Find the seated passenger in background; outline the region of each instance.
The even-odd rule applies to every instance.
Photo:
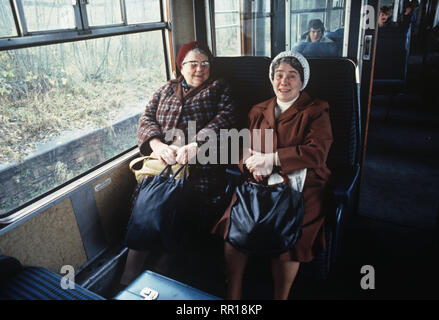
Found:
[[[378,25],[379,27],[383,27],[386,26],[388,21],[392,14],[392,11],[390,7],[386,6],[382,6],[380,9],[378,19]]]
[[[413,1],[411,2],[407,2],[405,5],[404,13],[401,18],[401,25],[405,28],[409,28],[410,24],[415,23],[416,21],[416,15],[417,1]]]
[[[332,40],[323,36],[324,34],[325,29],[323,23],[320,19],[314,19],[309,21],[308,27],[308,31],[306,39],[307,42],[333,42]]]
[[[307,57],[328,57],[339,56],[341,55],[343,40],[343,35],[340,39],[342,41],[334,41],[336,40],[323,35],[325,31],[324,25],[320,19],[314,19],[309,21],[308,27],[308,31],[302,35],[302,41],[296,43],[292,46],[292,50],[298,52]],[[329,32],[329,34],[338,38],[340,37],[340,30],[342,36],[343,34],[343,29],[338,29],[336,33],[334,32]]]

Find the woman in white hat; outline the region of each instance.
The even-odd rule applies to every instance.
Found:
[[[297,173],[304,172],[305,182],[301,185],[305,203],[305,213],[302,228],[302,235],[291,250],[272,258],[271,262],[274,287],[274,299],[287,299],[301,262],[310,262],[325,246],[325,240],[323,227],[325,202],[328,197],[326,188],[330,175],[330,171],[326,165],[327,156],[333,140],[329,112],[329,107],[327,102],[311,97],[304,91],[310,76],[310,70],[307,60],[299,53],[292,51],[284,51],[274,58],[270,66],[269,75],[276,96],[268,100],[253,106],[249,114],[249,128],[251,133],[255,129],[261,129],[262,141],[265,141],[265,129],[274,129],[273,150],[264,150],[263,142],[259,150],[253,145],[249,158],[241,162],[241,170],[259,183],[273,184],[283,181],[277,173],[282,172],[291,178]],[[238,250],[229,243],[225,241],[225,255],[227,266],[228,281],[227,298],[232,299],[239,299],[241,295],[242,280],[247,258],[247,254]],[[226,230],[218,224],[216,230]],[[227,223],[225,218],[218,223]]]

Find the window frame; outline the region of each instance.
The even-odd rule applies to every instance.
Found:
[[[11,8],[17,34],[17,36],[7,37],[0,37],[0,51],[10,50],[35,46],[40,46],[65,42],[77,41],[103,37],[108,37],[132,33],[136,33],[161,30],[163,37],[163,48],[167,48],[166,31],[171,31],[171,24],[165,20],[164,7],[163,0],[159,0],[160,6],[160,21],[154,22],[131,24],[127,23],[126,3],[125,0],[120,0],[122,23],[109,25],[97,26],[89,26],[86,6],[90,0],[72,0],[72,5],[74,9],[76,28],[69,28],[29,32],[27,26],[22,0],[10,0]],[[164,51],[165,62],[167,75],[167,79],[170,79],[169,61],[167,53]]]
[[[217,55],[216,42],[216,29],[230,29],[234,28],[239,30],[240,48],[240,56],[256,55],[259,50],[257,47],[261,39],[259,34],[255,31],[258,29],[258,19],[265,18],[269,18],[268,25],[269,23],[271,29],[273,15],[272,10],[274,1],[270,0],[269,7],[270,5],[270,12],[252,12],[251,6],[249,1],[240,1],[238,9],[231,10],[215,11],[214,0],[205,0],[207,28],[207,36],[208,40],[211,45],[212,51],[215,56]],[[222,26],[217,27],[215,20],[215,14],[238,14],[239,23],[235,24]],[[244,37],[247,32],[251,33],[251,37]],[[272,52],[272,38],[269,48]]]
[[[170,22],[170,5],[169,0],[159,0],[160,8],[160,21],[147,23],[135,24],[131,25],[127,24],[126,7],[125,0],[121,0],[121,13],[124,24],[89,27],[88,23],[86,6],[89,0],[72,0],[75,12],[75,21],[77,25],[76,29],[61,29],[32,32],[27,31],[26,21],[22,4],[22,0],[10,0],[11,8],[17,34],[17,36],[12,36],[0,37],[0,52],[4,51],[71,42],[137,33],[156,31],[161,31],[163,48],[163,56],[166,72],[166,79],[171,80],[170,60],[173,58],[170,52],[170,43],[172,43],[172,27]],[[47,205],[47,199],[52,199],[52,195],[60,190],[71,190],[71,186],[75,185],[85,177],[115,161],[120,157],[124,158],[126,154],[130,154],[138,152],[137,146],[133,145],[132,147],[84,172],[81,174],[35,197],[3,214],[0,214],[0,230],[3,225],[7,225],[19,218],[26,216],[35,211],[35,206],[41,207],[40,203]],[[168,13],[165,18],[166,11]]]

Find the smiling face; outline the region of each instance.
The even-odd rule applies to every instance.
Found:
[[[292,100],[298,96],[303,83],[300,76],[299,72],[294,68],[290,65],[282,62],[274,71],[273,88],[276,95],[279,100],[283,102],[287,102]]]
[[[193,87],[197,87],[203,83],[209,78],[210,72],[210,66],[206,65],[202,65],[203,61],[205,63],[209,61],[208,57],[205,55],[192,50],[185,57],[181,68],[181,72],[188,85]]]

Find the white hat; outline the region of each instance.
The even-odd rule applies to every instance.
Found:
[[[273,72],[272,67],[275,63],[278,60],[285,57],[293,57],[297,59],[302,66],[304,75],[303,84],[300,90],[300,91],[304,90],[308,82],[310,75],[310,70],[308,62],[304,56],[299,53],[295,51],[286,51],[279,53],[272,61],[270,65],[269,72],[269,78],[273,85]]]

